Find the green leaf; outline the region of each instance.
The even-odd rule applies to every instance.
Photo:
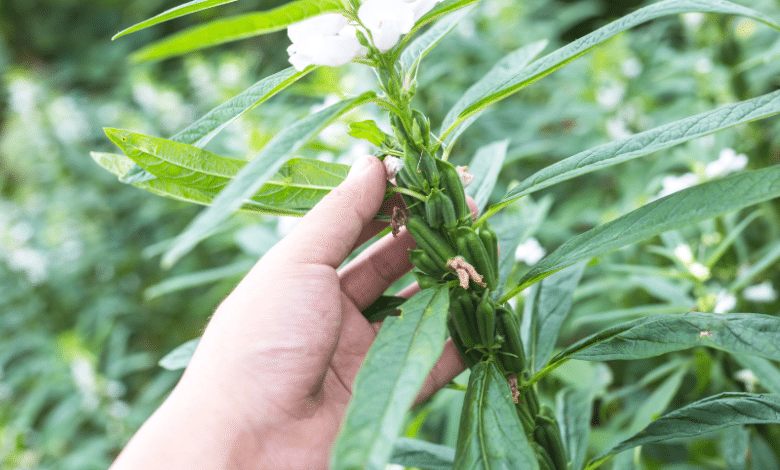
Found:
[[[539,470],[539,466],[534,452],[527,439],[525,432],[515,409],[508,383],[492,361],[478,363],[472,370],[464,402],[461,418],[453,470],[507,469]]]
[[[577,359],[593,361],[625,360],[646,358],[699,346],[708,346],[731,353],[748,354],[780,361],[780,318],[762,314],[722,314],[695,312],[690,312],[680,315],[653,315],[612,327],[590,336],[574,344],[551,359],[550,364],[558,364],[568,359]]]
[[[292,24],[323,13],[341,10],[343,6],[340,0],[297,0],[271,10],[244,14],[215,20],[203,25],[195,26],[151,44],[137,51],[131,55],[131,60],[135,62],[159,60],[233,41],[281,30]]]
[[[421,59],[441,41],[466,15],[472,11],[473,7],[461,9],[450,14],[440,20],[423,34],[416,39],[408,46],[403,51],[399,59],[402,70],[416,74],[416,69]]]
[[[199,271],[169,278],[157,284],[151,286],[144,291],[144,299],[149,300],[171,293],[186,289],[216,282],[221,280],[245,275],[257,261],[251,260],[249,261],[241,261],[217,268]]]
[[[247,162],[225,158],[199,148],[165,139],[143,135],[128,130],[105,128],[105,133],[127,156],[148,172],[161,179],[171,180],[177,184],[191,188],[214,192],[222,188],[236,175]]]
[[[638,408],[634,411],[632,421],[628,429],[629,432],[634,433],[639,431],[644,428],[654,420],[657,416],[662,414],[668,408],[674,397],[677,393],[688,370],[688,363],[685,366],[679,369],[660,384],[644,401]]]
[[[743,288],[757,276],[766,269],[775,265],[778,260],[780,260],[780,242],[777,242],[772,244],[772,245],[768,252],[763,255],[762,258],[750,266],[748,270],[740,274],[738,278],[734,280],[728,288],[728,292],[735,293]]]
[[[740,393],[725,393],[704,399],[679,409],[657,419],[640,432],[605,452],[589,464],[588,468],[594,468],[614,454],[638,446],[677,438],[692,437],[735,425],[780,423],[780,396]]]
[[[478,207],[478,212],[483,212],[495,185],[506,157],[509,140],[507,139],[501,141],[492,143],[479,148],[468,166],[468,172],[475,176],[474,178],[466,189],[466,193],[473,197]]]
[[[241,207],[245,200],[255,194],[300,147],[330,122],[346,112],[370,100],[375,95],[370,92],[359,97],[339,102],[306,117],[289,126],[274,137],[253,160],[246,164],[232,180],[214,199],[211,207],[200,213],[192,223],[177,237],[172,246],[163,257],[163,264],[170,266],[228,218],[234,212]]]
[[[643,132],[622,140],[608,143],[582,152],[553,164],[535,173],[510,190],[499,203],[491,207],[487,217],[514,201],[524,196],[569,179],[665,149],[690,140],[742,124],[769,117],[780,113],[780,90],[759,97],[725,106]]]
[[[190,361],[199,343],[200,338],[196,338],[185,343],[179,346],[165,356],[159,361],[159,365],[163,368],[169,370],[178,370],[186,368]]]
[[[479,1],[480,0],[444,0],[419,19],[409,34],[411,35],[425,25],[447,14],[466,7]]]
[[[116,34],[111,40],[114,40],[120,37],[149,27],[169,20],[204,10],[236,1],[237,0],[194,0],[170,9],[154,17],[136,24]]]
[[[456,128],[465,122],[467,118],[480,110],[464,115],[463,111],[479,100],[494,93],[502,88],[506,82],[526,68],[533,59],[547,47],[548,40],[541,40],[522,47],[508,54],[503,58],[485,75],[467,90],[448,113],[442,124],[442,134],[440,138],[450,145],[454,138],[446,139]]]
[[[219,132],[242,115],[256,107],[304,76],[316,68],[310,67],[301,72],[296,72],[294,68],[290,67],[259,81],[241,93],[210,111],[194,123],[172,137],[171,140],[202,148]]]
[[[405,298],[394,296],[385,296],[381,296],[362,312],[365,318],[370,322],[380,321],[391,315],[395,315],[398,311],[399,307],[407,300]]]
[[[540,370],[545,366],[552,353],[558,338],[561,326],[570,313],[573,293],[581,278],[587,263],[583,262],[557,272],[533,287],[524,304],[524,311],[522,316],[521,333],[527,359],[532,372]]]
[[[404,415],[412,404],[425,379],[442,353],[447,334],[446,319],[449,303],[447,286],[423,289],[403,304],[401,316],[390,316],[386,318],[355,379],[353,386],[353,394],[338,437],[332,452],[330,468],[334,470],[358,469],[383,470],[390,459],[395,442],[404,423]]]
[[[593,392],[588,389],[576,389],[568,387],[561,390],[556,397],[556,415],[559,425],[563,442],[572,465],[571,470],[582,470],[586,458],[590,432],[590,426],[593,410]]]
[[[749,447],[750,441],[750,433],[745,427],[739,426],[734,426],[726,429],[723,435],[723,439],[720,447],[728,466],[729,470],[748,470],[748,461],[750,453]]]
[[[366,120],[357,122],[350,123],[348,132],[352,137],[365,139],[376,146],[381,147],[386,140],[387,136],[376,124],[374,120]]]
[[[610,38],[633,27],[656,18],[668,15],[691,12],[738,14],[766,24],[780,31],[780,26],[767,16],[748,8],[723,0],[665,0],[640,9],[609,24],[555,51],[525,67],[514,67],[490,82],[490,86],[483,87],[481,93],[470,89],[448,114],[442,127],[442,140],[470,116],[529,85],[569,63]]]
[[[451,470],[454,462],[455,450],[451,447],[429,443],[424,441],[405,437],[400,437],[396,442],[390,462],[394,464],[406,467],[414,467],[423,468],[427,470]]]
[[[661,233],[715,217],[757,203],[780,197],[780,164],[769,168],[735,174],[721,179],[707,182],[675,193],[652,202],[618,218],[588,231],[570,240],[542,260],[521,279],[518,287],[512,290],[516,294],[528,286],[558,270],[582,260],[602,255]]]
[[[103,168],[114,174],[119,178],[123,177],[136,163],[124,155],[104,152],[96,152],[94,151],[89,153],[94,161]]]

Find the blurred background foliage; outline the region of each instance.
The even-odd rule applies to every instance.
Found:
[[[200,209],[122,184],[91,161],[89,150],[114,151],[100,128],[117,126],[165,138],[261,78],[288,66],[284,31],[156,63],[131,65],[125,57],[143,44],[207,19],[282,4],[282,0],[238,2],[162,24],[111,43],[110,37],[121,29],[179,4],[180,0],[0,0],[0,464],[2,468],[79,469],[106,468],[122,446],[167,394],[180,374],[159,368],[158,360],[182,342],[198,337],[210,313],[252,263],[295,223],[291,219],[240,215],[170,270],[160,270],[158,254]],[[653,21],[624,34],[497,106],[468,130],[451,156],[462,165],[482,146],[511,135],[507,160],[493,195],[497,201],[511,185],[543,167],[587,148],[780,88],[780,40],[771,29],[742,18],[690,14]],[[568,344],[607,325],[650,313],[701,311],[778,313],[780,218],[776,201],[658,237],[597,260],[587,270],[559,344]],[[514,275],[572,236],[636,208],[659,195],[742,168],[760,168],[779,163],[780,120],[770,119],[732,129],[549,188],[513,204],[496,222],[505,231],[523,232]],[[422,64],[417,105],[439,123],[460,94],[507,52],[538,39],[549,39],[548,52],[648,3],[640,0],[485,0]],[[597,396],[591,444],[596,452],[622,432],[640,428],[663,411],[721,391],[742,390],[780,392],[776,365],[767,362],[746,364],[707,348],[643,361],[565,366],[541,386],[550,405],[557,389],[567,383],[590,383]],[[339,94],[354,94],[372,85],[374,78],[364,66],[321,69],[227,128],[207,149],[228,157],[249,159],[283,126]],[[463,392],[447,389],[409,414],[406,435],[454,446]],[[702,444],[671,443],[646,447],[639,468],[731,468],[718,453],[718,442],[743,436],[735,429]],[[331,125],[303,154],[346,164],[372,148],[347,136],[347,120]],[[754,468],[780,468],[780,430],[761,425],[751,432]],[[738,0],[743,4],[780,20],[779,0]],[[614,469],[633,466],[633,453],[615,459]],[[379,118],[376,110],[366,109],[349,119]]]

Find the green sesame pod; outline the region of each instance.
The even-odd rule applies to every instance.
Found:
[[[556,470],[552,460],[547,452],[544,447],[535,442],[531,442],[531,445],[536,455],[539,465],[540,470]]]
[[[540,406],[536,392],[532,386],[530,386],[523,395],[523,400],[526,402],[530,412],[534,415],[538,415],[540,411]],[[523,382],[527,382],[530,378],[530,373],[527,371],[523,371]]]
[[[437,158],[436,163],[439,170],[439,177],[440,185],[446,194],[452,199],[458,219],[466,219],[471,221],[471,212],[466,201],[465,193],[460,176],[454,166],[447,162]]]
[[[437,159],[429,153],[427,149],[423,149],[419,159],[419,166],[426,181],[430,184],[431,188],[438,188],[440,184],[440,175],[436,163]]]
[[[490,291],[486,290],[485,291],[476,309],[477,324],[482,344],[485,348],[490,349],[493,347],[495,339],[495,321],[496,317],[494,304],[490,296]]]
[[[422,250],[411,250],[410,248],[409,253],[410,260],[415,267],[421,271],[433,277],[441,277],[445,272],[444,267],[438,265]]]
[[[517,414],[519,417],[523,426],[525,432],[528,437],[532,437],[535,429],[534,421],[529,412],[522,401],[519,401],[515,406]]]
[[[471,348],[475,346],[479,340],[479,336],[477,328],[473,321],[474,315],[473,305],[471,301],[471,297],[468,292],[460,287],[455,287],[450,294],[450,310],[451,316],[457,331],[463,343],[467,348]]]
[[[468,368],[473,368],[479,361],[478,357],[472,352],[468,351],[468,349],[464,344],[457,330],[453,320],[450,315],[447,320],[447,326],[454,345],[455,345],[461,357]]]
[[[498,333],[505,337],[502,345],[502,349],[506,354],[499,354],[499,359],[503,367],[509,372],[514,373],[517,377],[521,377],[522,372],[525,368],[525,359],[523,345],[521,339],[517,317],[510,311],[504,307],[496,307],[496,314],[497,318],[496,320]]]
[[[402,144],[410,140],[406,132],[401,119],[399,116],[393,113],[390,113],[390,120],[391,126],[393,130],[398,141]]]
[[[451,230],[456,228],[458,224],[458,218],[455,210],[454,205],[450,197],[444,194],[441,194],[441,201],[440,206],[442,219],[445,227]]]
[[[406,223],[406,228],[415,240],[419,248],[423,250],[434,262],[442,266],[446,265],[447,260],[456,256],[455,250],[439,235],[434,232],[429,228],[421,217],[412,215]]]
[[[434,229],[438,229],[442,223],[442,195],[440,190],[435,189],[431,191],[425,204],[426,214],[426,218],[429,226]]]
[[[490,259],[493,275],[497,280],[499,276],[498,271],[499,256],[498,258],[498,239],[496,234],[486,220],[479,228],[478,235],[483,243]]]
[[[483,276],[483,281],[487,284],[488,290],[495,290],[497,283],[494,267],[491,262],[488,254],[481,240],[474,230],[469,227],[461,227],[456,230],[455,235],[459,253],[462,256],[476,269],[479,274]]]
[[[535,420],[536,428],[534,432],[535,439],[538,436],[537,442],[544,447],[553,462],[554,466],[557,470],[566,470],[568,466],[568,458],[560,436],[558,424],[555,420],[542,415],[538,415]]]
[[[419,130],[419,136],[421,145],[425,148],[428,148],[430,145],[430,127],[428,121],[424,115],[418,110],[413,110],[413,119]]]

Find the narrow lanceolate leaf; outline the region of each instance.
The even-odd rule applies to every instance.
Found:
[[[593,392],[588,389],[581,389],[565,388],[556,395],[556,416],[560,429],[562,438],[570,460],[572,464],[571,470],[582,470],[586,458],[590,432],[590,426],[593,410]]]
[[[143,135],[127,130],[106,128],[104,130],[109,138],[131,159],[149,173],[159,178],[174,181],[180,185],[195,189],[217,191],[226,185],[230,180],[247,162],[225,158],[199,148],[165,139]]]
[[[552,358],[550,364],[559,364],[568,359],[577,359],[593,361],[625,360],[646,358],[699,346],[706,346],[732,353],[751,355],[780,361],[780,317],[757,314],[722,314],[695,312],[679,315],[652,315],[609,328],[581,340]]]
[[[159,365],[163,368],[169,370],[178,370],[186,368],[190,361],[199,343],[200,338],[196,338],[185,343],[179,346],[165,356],[159,361]]]
[[[507,139],[489,144],[478,149],[475,155],[472,159],[468,167],[468,172],[474,176],[474,178],[466,189],[466,193],[474,198],[480,213],[483,211],[494,188],[507,153],[507,149],[509,141]]]
[[[735,426],[726,429],[723,435],[723,439],[721,443],[721,450],[725,458],[729,470],[748,470],[748,463],[750,455],[750,433],[745,427],[739,426]]]
[[[414,71],[419,61],[443,39],[473,8],[473,7],[460,10],[448,15],[440,20],[427,31],[415,40],[408,46],[404,49],[399,60],[403,70],[410,71]]]
[[[207,9],[233,2],[237,0],[194,0],[168,10],[154,17],[136,24],[116,34],[111,40],[114,40],[120,37],[146,28],[169,20]]]
[[[351,109],[373,98],[373,93],[367,93],[359,97],[339,102],[298,121],[276,135],[253,160],[246,164],[235,176],[232,180],[212,201],[212,206],[199,214],[196,218],[176,239],[173,245],[163,257],[163,264],[169,266],[185,254],[229,217],[234,212],[240,208],[246,199],[251,197],[274,175],[281,166],[311,138],[330,122]]]
[[[401,437],[396,442],[390,461],[391,463],[405,467],[423,468],[427,470],[451,470],[453,465],[455,453],[455,449],[446,446],[434,444],[424,441],[409,438]]]
[[[745,101],[732,104],[643,132],[622,140],[608,143],[582,152],[548,166],[527,178],[509,191],[498,204],[490,207],[492,214],[521,197],[569,179],[665,149],[687,141],[742,124],[780,114],[780,90],[765,95]]]
[[[194,123],[172,137],[171,140],[192,145],[201,148],[207,144],[214,136],[242,115],[259,105],[304,76],[315,68],[310,67],[301,72],[296,72],[294,68],[290,67],[259,81],[238,95],[210,111]]]
[[[401,315],[387,317],[367,355],[353,385],[353,396],[344,419],[340,433],[332,452],[330,468],[334,470],[360,469],[383,470],[391,457],[394,445],[404,423],[404,416],[421,388],[425,379],[442,353],[447,333],[446,316],[449,306],[449,299],[446,286],[421,290],[401,306]]]
[[[508,73],[498,82],[481,94],[467,92],[466,97],[448,115],[442,127],[442,138],[446,137],[457,126],[471,115],[512,94],[569,63],[610,38],[633,27],[656,18],[669,15],[691,12],[701,12],[735,14],[751,18],[780,30],[780,26],[767,16],[748,8],[723,0],[664,0],[636,11],[617,20],[549,54],[526,67],[515,69],[515,73]]]
[[[435,6],[434,8],[419,19],[409,34],[414,34],[418,29],[431,22],[441,17],[457,10],[462,9],[479,1],[480,0],[445,0]]]
[[[508,383],[492,361],[478,363],[472,371],[463,405],[453,470],[517,470],[538,470],[539,466],[534,452],[528,441],[521,423],[517,415]]]
[[[145,299],[149,300],[175,292],[216,282],[222,280],[237,277],[243,277],[252,267],[256,262],[256,260],[244,260],[220,267],[189,273],[166,279],[159,283],[151,286],[145,290],[143,294]]]
[[[441,138],[449,143],[453,139],[445,139],[454,129],[458,125],[464,122],[472,113],[463,116],[463,111],[483,97],[496,93],[512,77],[520,73],[548,44],[548,40],[541,40],[524,46],[508,54],[503,58],[484,76],[480,80],[470,87],[447,114],[442,124],[442,133]]]
[[[571,308],[573,293],[581,278],[587,263],[583,262],[555,273],[535,286],[525,302],[521,328],[521,333],[529,365],[534,373],[545,366],[552,353],[558,338],[561,326],[569,314]]]
[[[292,24],[323,13],[340,10],[343,6],[341,0],[297,0],[267,11],[244,14],[212,21],[203,25],[195,26],[144,47],[132,54],[131,59],[136,62],[158,60],[233,41],[281,30]]]
[[[570,240],[541,261],[521,279],[517,288],[513,289],[514,294],[554,272],[579,261],[601,255],[670,230],[676,229],[721,215],[754,204],[780,197],[780,164],[768,168],[735,174],[721,179],[707,182],[678,192],[652,202],[618,218],[588,231]]]
[[[326,194],[343,181],[350,168],[346,165],[302,158],[294,158],[285,163],[273,177],[261,187],[259,191],[240,207],[239,211],[262,213],[272,215],[303,216]],[[152,179],[143,179],[136,181],[128,181],[126,177],[128,171],[132,171],[135,163],[124,155],[96,152],[92,152],[92,156],[99,164],[119,177],[120,180],[162,196],[203,205],[210,205],[217,194],[217,189],[201,190],[177,184],[177,180],[162,179],[152,175]]]
[[[589,464],[588,468],[594,468],[615,453],[638,446],[678,438],[693,437],[735,425],[780,423],[780,396],[743,393],[724,393],[719,395],[701,400],[672,412],[655,420],[643,430],[604,453]]]

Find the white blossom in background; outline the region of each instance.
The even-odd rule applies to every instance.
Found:
[[[726,148],[721,151],[717,160],[706,165],[705,172],[706,178],[712,178],[721,177],[731,173],[737,172],[745,168],[748,162],[748,157],[743,154],[737,154],[732,148]]]
[[[613,83],[608,86],[600,87],[596,92],[596,99],[598,103],[603,109],[610,110],[614,110],[622,102],[625,95],[626,89],[625,85],[618,83]]]
[[[619,117],[614,117],[606,120],[605,125],[607,133],[611,140],[615,141],[625,139],[630,137],[634,134],[628,129],[627,122],[623,119]]]
[[[758,303],[770,303],[776,301],[778,297],[778,295],[771,282],[768,280],[760,284],[747,287],[743,290],[742,295],[747,301]]]
[[[340,66],[349,62],[360,55],[365,54],[365,49],[357,39],[355,26],[348,24],[348,18],[336,13],[325,13],[288,26],[288,36],[293,43],[286,49],[290,55],[289,62],[300,72],[310,65]]]
[[[714,313],[727,313],[731,311],[736,307],[737,301],[736,297],[732,294],[725,291],[722,291],[717,294],[714,310],[713,309]]]
[[[702,57],[697,60],[694,66],[694,70],[698,73],[702,75],[706,75],[713,71],[713,64],[710,58],[706,57]]]
[[[92,364],[88,359],[81,357],[77,357],[71,362],[70,367],[72,377],[75,384],[82,396],[82,406],[85,410],[92,411],[96,409],[99,403],[97,391],[97,378],[95,370]]]
[[[621,71],[625,77],[631,79],[636,78],[642,73],[643,67],[641,63],[637,58],[633,57],[629,57],[621,63]]]
[[[370,32],[374,44],[380,52],[385,52],[395,46],[401,35],[409,33],[414,25],[422,16],[433,8],[440,0],[418,0],[414,1],[400,0],[368,0],[359,7],[358,17],[363,24]]]
[[[692,275],[698,279],[703,281],[709,279],[710,275],[710,269],[704,265],[698,262],[694,262],[687,266],[686,266],[688,270]]]
[[[536,238],[530,238],[518,246],[515,252],[515,261],[521,261],[530,266],[534,265],[545,256],[546,252],[541,246]]]
[[[754,392],[758,383],[758,379],[754,373],[754,372],[748,369],[742,369],[735,373],[734,378],[738,381],[743,382],[748,393],[752,393]]]
[[[685,244],[680,244],[674,249],[674,253],[675,257],[679,259],[682,263],[686,265],[692,263],[694,260],[692,251],[689,245]]]
[[[668,176],[663,178],[662,183],[662,189],[656,197],[655,199],[661,198],[679,191],[696,185],[699,181],[699,177],[693,173],[687,173],[680,176]]]

